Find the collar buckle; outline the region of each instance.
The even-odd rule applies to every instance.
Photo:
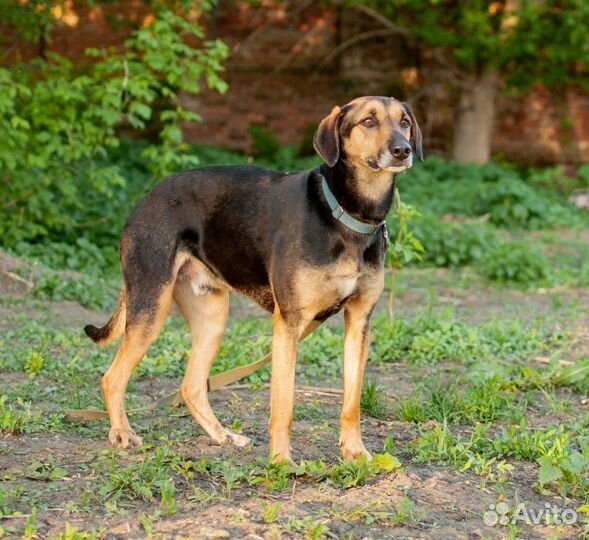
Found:
[[[333,210],[332,208],[332,215],[336,220],[340,220],[340,219],[345,212],[343,208],[338,204]]]

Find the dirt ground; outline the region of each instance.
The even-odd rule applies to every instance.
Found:
[[[582,537],[578,526],[520,525],[517,531],[503,525],[486,526],[482,516],[501,500],[525,501],[527,507],[542,509],[548,503],[567,507],[567,500],[553,493],[540,494],[534,487],[538,469],[535,463],[512,461],[514,472],[501,488],[471,472],[459,472],[448,466],[414,463],[409,447],[419,432],[417,425],[394,418],[362,420],[365,445],[373,452],[381,452],[386,439],[391,438],[402,469],[369,477],[364,485],[345,489],[329,482],[310,480],[304,477],[291,479],[288,490],[272,490],[242,481],[233,485],[225,476],[196,474],[176,477],[176,510],[166,515],[159,500],[123,499],[116,505],[106,505],[98,489],[107,469],[105,460],[115,460],[108,473],[139,463],[161,446],[188,461],[208,460],[218,464],[253,467],[267,456],[268,386],[247,387],[240,385],[210,394],[213,408],[227,426],[237,422],[254,443],[245,449],[213,446],[182,407],[134,417],[133,426],[143,436],[148,450],[111,453],[107,442],[108,422],[100,421],[86,425],[58,425],[32,434],[0,435],[0,489],[21,514],[5,513],[0,521],[0,537],[9,538],[203,538],[276,539],[280,538],[403,539],[570,539]],[[454,277],[443,271],[429,272],[426,279],[417,275],[405,277],[395,310],[402,315],[424,309],[431,294],[430,280],[435,282],[439,307],[452,306],[458,317],[477,323],[507,314],[516,318],[533,312],[536,318],[554,317],[555,324],[572,325],[554,315],[555,296],[560,304],[576,303],[581,311],[589,304],[589,290],[574,290],[530,292],[452,287]],[[341,397],[337,392],[299,391],[296,405],[306,412],[296,421],[293,432],[293,452],[296,460],[322,460],[331,464],[338,462],[338,422]],[[28,298],[29,285],[5,274],[14,269],[4,259],[0,311],[0,332],[5,333],[18,327],[18,315],[45,321],[74,334],[83,324],[104,322],[105,314],[93,312],[73,302],[42,302]],[[369,366],[368,377],[377,380],[393,405],[398,398],[410,395],[416,379],[429,377],[429,367],[417,371],[403,363]],[[146,404],[175,390],[179,381],[175,378],[148,376],[133,381],[131,392]],[[589,336],[581,330],[589,321],[587,315],[575,318],[576,344],[571,353],[575,358],[589,353]],[[28,381],[27,373],[3,373],[0,394]],[[41,478],[33,463],[56,463],[62,472],[57,479]],[[237,300],[231,316],[235,318],[260,315],[257,310]],[[570,418],[569,411],[561,417],[532,416],[530,421],[551,425]],[[588,404],[575,397],[574,417],[589,413]],[[316,386],[338,388],[340,383],[329,379],[316,381]],[[76,391],[65,383],[58,392]],[[43,410],[42,399],[31,408]],[[410,510],[403,512],[405,501],[410,501]],[[63,536],[68,522],[70,536]],[[276,517],[269,511],[276,504]],[[316,524],[327,526],[324,533]],[[81,536],[71,533],[74,526]]]

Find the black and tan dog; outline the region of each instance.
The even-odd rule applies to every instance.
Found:
[[[120,251],[124,282],[116,311],[105,327],[86,326],[85,331],[97,344],[106,344],[123,335],[123,341],[108,372],[101,383],[111,423],[110,442],[118,447],[141,445],[141,440],[131,429],[124,408],[124,394],[130,376],[160,332],[174,302],[189,323],[192,337],[192,351],[180,392],[194,418],[216,442],[245,446],[250,440],[223,427],[212,412],[207,395],[207,377],[219,349],[227,319],[230,290],[240,292],[273,314],[270,439],[270,454],[275,461],[291,461],[290,434],[292,424],[296,360],[299,337],[315,322],[345,309],[344,388],[340,443],[343,458],[370,457],[361,439],[360,398],[369,341],[369,318],[384,285],[383,261],[387,242],[383,223],[392,203],[395,175],[412,166],[413,153],[422,158],[422,137],[415,117],[407,105],[388,97],[362,97],[334,110],[321,122],[315,137],[315,148],[326,163],[314,170],[287,175],[253,166],[222,166],[197,169],[169,177],[149,193],[136,207],[123,231]]]

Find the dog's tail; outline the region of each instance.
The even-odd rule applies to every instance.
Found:
[[[84,328],[85,333],[99,346],[105,346],[111,343],[120,337],[124,332],[126,324],[126,296],[125,287],[123,286],[114,312],[109,321],[104,326],[99,328],[93,325],[86,325]]]

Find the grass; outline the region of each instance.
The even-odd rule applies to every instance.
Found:
[[[99,379],[112,360],[116,348],[97,349],[80,331],[87,321],[63,322],[56,315],[63,306],[52,301],[70,300],[94,309],[111,309],[120,284],[114,243],[101,245],[97,230],[74,241],[21,245],[17,251],[26,263],[19,274],[35,282],[32,296],[0,299],[0,458],[9,464],[0,475],[0,537],[84,539],[104,539],[121,520],[131,523],[134,535],[165,536],[171,524],[190,518],[189,537],[201,535],[200,526],[243,536],[252,533],[274,538],[349,538],[451,534],[438,529],[448,522],[454,530],[480,531],[487,500],[512,500],[519,493],[541,505],[547,500],[584,512],[589,508],[589,360],[586,343],[586,305],[589,262],[576,211],[569,211],[564,195],[549,192],[533,174],[492,166],[481,169],[433,162],[402,177],[400,188],[404,201],[416,205],[425,216],[409,224],[427,248],[423,262],[397,272],[395,320],[375,313],[367,375],[361,397],[363,439],[375,460],[339,461],[337,443],[341,396],[333,393],[297,393],[293,446],[297,467],[270,465],[266,457],[269,367],[247,378],[245,388],[212,394],[213,407],[224,424],[253,437],[255,446],[242,450],[212,447],[183,407],[131,417],[131,421],[146,443],[135,451],[106,450],[107,423],[69,424],[61,415],[64,408],[103,408]],[[144,405],[179,387],[190,351],[189,331],[181,318],[172,318],[134,375],[127,393],[127,410]],[[343,328],[325,324],[300,346],[296,377],[299,384],[341,388]],[[270,351],[272,327],[269,318],[238,317],[230,322],[213,374],[256,360]],[[218,160],[244,162],[244,157],[198,148],[203,164]],[[572,533],[551,525],[543,536],[582,537],[584,525],[581,520]],[[483,533],[534,537],[533,530],[512,526]],[[293,149],[274,155],[284,168],[299,169]],[[145,187],[140,174],[131,178],[128,205]],[[434,476],[444,488],[423,492]]]
[[[479,422],[491,422],[501,418],[520,418],[524,413],[522,406],[515,403],[514,393],[497,378],[491,378],[467,387],[466,391],[460,392],[456,383],[440,384],[438,380],[426,385],[424,389],[415,392],[410,398],[401,400],[398,409],[398,417],[405,421],[421,423],[431,420],[443,422],[462,424],[473,424]]]
[[[360,405],[362,413],[370,417],[378,419],[383,419],[387,417],[390,407],[383,387],[378,385],[376,381],[372,380],[365,380],[362,392]]]

